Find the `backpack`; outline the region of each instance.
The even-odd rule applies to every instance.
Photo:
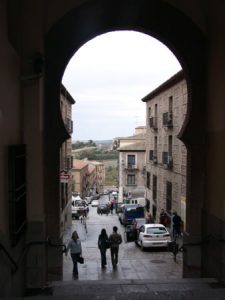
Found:
[[[108,238],[108,237],[99,236],[98,244],[99,248],[106,248],[106,249],[110,248],[111,244]]]

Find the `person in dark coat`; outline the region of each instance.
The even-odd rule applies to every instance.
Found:
[[[101,231],[101,232],[98,239],[98,247],[100,251],[101,257],[101,264],[102,268],[105,268],[107,264],[106,253],[106,252],[109,247],[109,239],[105,229],[103,228]]]
[[[181,217],[176,213],[178,212],[174,212],[173,215],[173,236],[176,237],[181,237],[181,230],[182,222]]]
[[[113,201],[111,201],[110,206],[110,210],[112,215],[113,213],[114,204]]]
[[[114,226],[113,228],[113,232],[111,233],[109,238],[110,244],[111,255],[111,259],[113,267],[114,268],[116,268],[118,262],[118,258],[119,246],[122,242],[122,238],[120,234],[116,232],[118,231],[118,230],[117,226]]]

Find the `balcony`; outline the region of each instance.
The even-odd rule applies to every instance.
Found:
[[[173,127],[173,114],[170,112],[165,112],[167,113],[163,113],[163,127],[165,127],[169,128]]]
[[[153,162],[155,164],[157,164],[158,160],[157,162],[157,151],[155,150],[150,150],[149,153],[149,160]]]
[[[137,166],[134,164],[127,164],[126,169],[137,169]]]
[[[67,156],[66,159],[66,167],[67,171],[71,170],[73,167],[73,156]]]
[[[72,134],[73,132],[73,122],[70,118],[66,118],[66,121],[65,125],[67,130],[69,134]]]
[[[172,169],[173,165],[173,160],[172,155],[168,152],[163,152],[162,155],[162,160],[164,167],[164,168],[168,169]]]
[[[157,129],[157,117],[150,117],[149,120],[149,127],[155,130]]]

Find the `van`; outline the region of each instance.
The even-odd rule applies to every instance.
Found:
[[[129,225],[131,225],[133,221],[133,219],[142,218],[146,217],[145,216],[145,214],[144,207],[138,204],[125,204],[121,206],[122,212],[118,215],[120,223],[126,226]]]
[[[145,206],[146,205],[146,201],[145,198],[140,197],[138,198],[124,199],[124,204],[138,204],[142,206]]]
[[[72,205],[72,219],[79,219],[80,216],[83,215],[86,209],[85,207],[85,203],[84,200],[83,200],[78,196],[76,197],[72,196],[71,207]]]

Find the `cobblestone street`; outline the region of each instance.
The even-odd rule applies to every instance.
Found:
[[[79,280],[113,280],[131,279],[135,280],[144,279],[178,279],[182,278],[182,253],[177,254],[177,261],[174,262],[172,253],[170,253],[164,250],[147,250],[142,252],[141,250],[134,242],[128,243],[123,242],[120,247],[119,254],[119,261],[117,269],[113,270],[112,268],[109,249],[107,252],[107,269],[101,269],[100,253],[97,244],[98,236],[102,228],[105,228],[109,235],[112,231],[112,227],[116,225],[120,234],[124,237],[124,226],[120,225],[117,214],[109,215],[98,215],[96,207],[90,207],[90,212],[87,221],[87,234],[85,231],[84,225],[78,220],[73,220],[72,227],[64,234],[64,244],[68,242],[73,231],[77,230],[82,243],[83,255],[85,262],[83,265],[79,265]],[[67,281],[72,279],[72,261],[69,253],[67,257],[64,254],[63,271],[63,281]]]

